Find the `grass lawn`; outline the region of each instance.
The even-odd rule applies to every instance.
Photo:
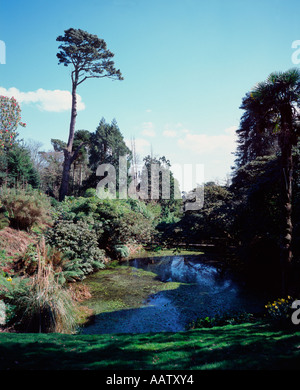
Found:
[[[0,333],[0,369],[27,370],[80,370],[84,369],[117,370],[210,370],[293,369],[300,369],[300,330],[285,331],[271,328],[261,323],[249,323],[238,325],[231,325],[209,329],[199,329],[176,333],[120,334],[88,335],[36,334],[24,334]]]

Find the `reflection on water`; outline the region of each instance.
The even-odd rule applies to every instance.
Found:
[[[178,255],[153,258],[147,258],[131,260],[128,264],[132,269],[133,274],[139,268],[154,273],[159,280],[165,283],[172,282],[179,282],[179,288],[158,292],[147,297],[140,308],[129,309],[113,311],[109,313],[101,313],[97,315],[94,323],[83,330],[84,334],[101,333],[136,333],[170,331],[181,331],[185,329],[185,325],[197,317],[213,316],[231,310],[239,311],[254,312],[261,309],[262,303],[247,292],[234,280],[216,267],[202,261],[200,256],[182,256]]]
[[[181,256],[168,256],[155,259],[136,259],[131,261],[130,265],[136,268],[141,268],[156,273],[159,279],[165,282],[174,281],[184,283],[193,283],[198,285],[214,287],[217,282],[217,280],[219,273],[216,267],[200,262],[194,256]]]

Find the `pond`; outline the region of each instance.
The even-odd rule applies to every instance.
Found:
[[[85,284],[89,286],[93,297],[84,303],[94,310],[95,316],[93,323],[83,328],[81,333],[86,334],[115,333],[138,333],[167,331],[174,332],[185,330],[187,324],[198,317],[211,316],[231,311],[254,313],[263,309],[263,300],[249,291],[220,267],[219,263],[209,256],[201,254],[193,255],[181,255],[176,255],[141,258],[133,259],[113,269],[102,270],[86,279]]]

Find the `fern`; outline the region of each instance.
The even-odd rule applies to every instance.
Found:
[[[46,195],[37,190],[33,190],[20,188],[12,188],[0,187],[0,196],[2,205],[7,212],[10,225],[15,228],[25,230],[30,230],[35,225],[49,223],[51,222],[50,213],[51,206],[49,200]]]

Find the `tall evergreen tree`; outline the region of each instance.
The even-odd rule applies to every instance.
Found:
[[[56,54],[59,60],[59,64],[66,66],[72,65],[74,68],[71,73],[72,87],[72,101],[71,116],[68,141],[66,147],[63,149],[64,153],[64,160],[62,180],[60,191],[60,200],[64,199],[68,192],[70,169],[72,163],[81,149],[81,145],[74,151],[73,146],[76,120],[77,114],[77,87],[86,80],[90,78],[103,78],[105,77],[119,80],[123,79],[120,70],[115,69],[114,62],[110,59],[115,55],[107,49],[106,42],[98,37],[80,29],[71,28],[66,30],[64,36],[57,37],[57,41],[62,43],[59,47],[60,51]]]
[[[96,188],[97,182],[102,179],[96,176],[97,167],[102,164],[111,164],[116,169],[117,183],[117,187],[118,189],[119,161],[120,157],[126,156],[127,164],[126,174],[129,167],[132,156],[132,154],[125,142],[122,134],[115,119],[110,124],[106,122],[104,118],[102,118],[95,132],[91,134],[90,138],[89,161],[89,166],[92,172],[91,175],[86,184],[87,187],[92,187]]]
[[[40,185],[40,179],[38,171],[35,168],[31,160],[30,152],[25,146],[15,143],[0,159],[0,183],[5,184],[11,185],[22,184],[29,184],[36,188]]]

